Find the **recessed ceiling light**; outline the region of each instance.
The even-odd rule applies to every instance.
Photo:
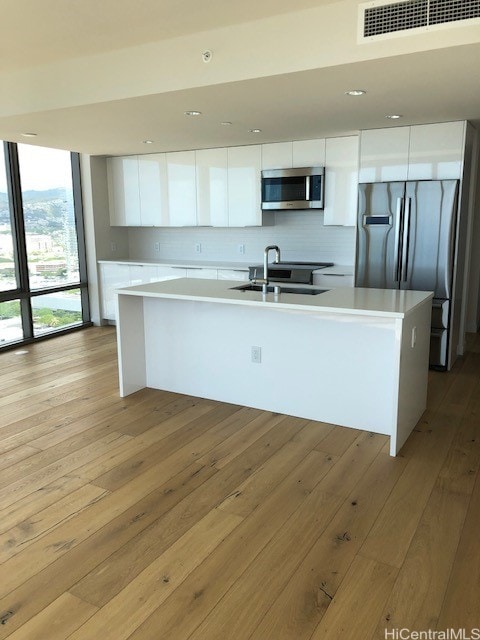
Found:
[[[183,113],[187,116],[197,116],[201,115],[201,111],[191,110],[190,111],[186,111]]]
[[[394,120],[402,118],[404,116],[397,114],[392,114],[390,115],[385,115],[385,118]]]
[[[355,89],[353,90],[349,90],[345,92],[345,95],[354,96],[361,96],[366,94],[367,93],[366,90],[359,89]]]
[[[223,126],[231,126],[232,124],[232,122],[228,121],[224,121],[220,123]]]
[[[153,144],[154,141],[152,140],[145,140],[144,139],[143,144]]]
[[[22,135],[20,136],[27,137],[36,137],[37,135],[36,133],[30,132],[25,132],[20,134]]]
[[[259,129],[250,129],[249,132],[252,133],[259,133],[263,130]]]

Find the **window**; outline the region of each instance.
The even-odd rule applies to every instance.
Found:
[[[90,324],[78,155],[65,151],[21,144],[4,143],[4,154],[0,163],[0,347],[29,341],[65,330]]]

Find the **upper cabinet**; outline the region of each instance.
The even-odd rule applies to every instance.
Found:
[[[184,226],[196,226],[197,223],[196,184],[195,151],[166,153],[167,169],[169,226],[179,227]]]
[[[131,226],[140,224],[140,204],[139,183],[138,160],[137,156],[129,156],[125,157],[113,157],[107,159],[107,167],[110,221],[111,226]]]
[[[284,169],[306,167],[325,166],[326,156],[326,143],[325,139],[318,139],[314,140],[309,140],[289,142],[266,144],[262,144],[262,169]]]
[[[326,166],[326,139],[316,139],[314,140],[294,141],[292,144],[292,157],[293,167],[307,167]]]
[[[370,182],[405,181],[407,179],[410,127],[393,128],[361,131],[360,140],[360,162],[359,183]]]
[[[139,185],[140,203],[140,223],[144,226],[165,226],[169,224],[168,193],[166,155],[162,153],[138,156]]]
[[[465,142],[465,122],[450,122],[444,123],[362,131],[360,141],[360,163],[359,182],[377,182],[434,179],[456,179],[462,176],[463,151]]]
[[[262,156],[262,170],[277,169],[289,169],[293,167],[292,148],[292,142],[283,142],[281,143],[261,144]]]
[[[357,136],[350,136],[346,137],[332,138],[326,140],[324,225],[356,226],[356,221],[358,182],[358,161],[359,141]]]
[[[461,178],[465,143],[465,121],[453,122],[415,126],[411,127],[408,169],[408,180],[416,180],[431,179],[436,180]]]
[[[228,227],[228,191],[227,168],[227,148],[214,149],[200,150],[196,152],[196,177],[197,221],[198,225]]]
[[[229,147],[227,155],[228,161],[228,214],[230,227],[255,226],[260,226],[262,222],[261,199],[261,186],[260,175],[262,163],[261,145],[251,145],[240,147]]]

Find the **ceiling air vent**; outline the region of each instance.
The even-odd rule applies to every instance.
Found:
[[[360,15],[359,26],[359,41],[369,41],[375,39],[407,35],[414,31],[419,32],[452,26],[452,23],[471,24],[480,24],[480,0],[408,0],[393,2],[389,0],[379,0],[372,2],[364,3],[359,6]]]

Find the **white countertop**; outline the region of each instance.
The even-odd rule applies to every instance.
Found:
[[[213,261],[203,260],[176,260],[172,259],[168,260],[150,260],[142,259],[138,260],[130,259],[104,259],[102,260],[98,260],[98,263],[123,264],[140,265],[165,266],[192,268],[205,268],[228,269],[248,271],[250,263],[244,262]]]
[[[138,260],[130,259],[103,259],[98,261],[99,263],[120,264],[163,266],[167,266],[187,268],[205,268],[248,271],[249,266],[256,261],[244,262],[212,261],[204,260],[146,260],[142,259]],[[332,267],[327,267],[317,271],[317,273],[335,275],[335,274],[344,275],[354,275],[354,267],[351,265],[338,265],[336,264]],[[256,263],[261,264],[261,258]]]
[[[158,298],[182,299],[186,300],[288,309],[316,311],[326,313],[335,313],[382,317],[402,318],[419,305],[433,297],[433,292],[406,291],[377,289],[349,288],[339,288],[330,290],[318,295],[294,294],[283,293],[275,297],[273,293],[264,296],[261,292],[236,290],[230,287],[238,286],[239,282],[198,279],[179,278],[165,281],[144,284],[118,289],[117,294]]]

